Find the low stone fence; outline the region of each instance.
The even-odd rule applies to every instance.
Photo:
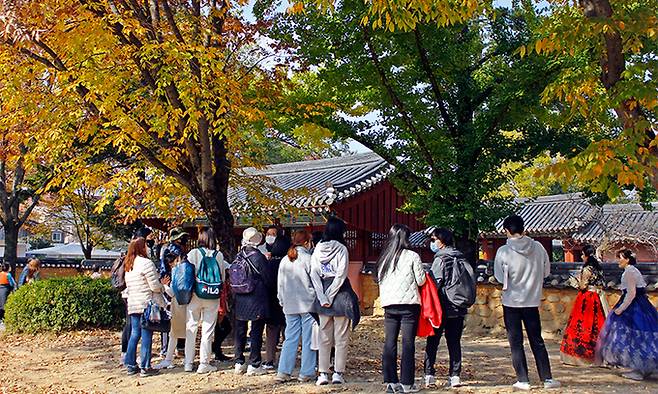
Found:
[[[504,334],[503,310],[501,302],[502,289],[500,285],[485,283],[478,283],[476,304],[470,309],[465,323],[467,332],[476,335],[491,335]],[[561,337],[563,330],[566,325],[578,291],[572,288],[557,288],[545,287],[540,310],[542,327],[547,337]],[[364,275],[362,279],[362,310],[365,315],[383,315],[383,310],[379,302],[379,290],[372,277]],[[621,292],[617,290],[606,290],[607,299],[611,307],[619,300]],[[653,291],[648,294],[654,306],[658,309],[658,292]]]

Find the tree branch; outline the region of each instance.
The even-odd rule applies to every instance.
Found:
[[[420,134],[414,125],[412,120],[404,105],[395,92],[380,62],[379,57],[375,49],[367,26],[361,26],[362,32],[372,61],[375,68],[379,75],[383,85],[393,103],[397,108],[404,122],[411,133],[415,137],[415,141],[420,150],[421,154],[428,164],[435,175],[438,175],[438,170],[435,166],[435,163],[432,155]]]
[[[445,124],[453,138],[457,137],[458,133],[454,124],[448,112],[439,84],[433,71],[430,63],[427,50],[423,45],[420,31],[418,26],[414,29],[414,33],[416,46],[420,55],[421,65],[427,76],[430,82],[435,99],[439,107],[439,110]]]

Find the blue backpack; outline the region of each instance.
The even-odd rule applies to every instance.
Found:
[[[179,305],[187,305],[191,300],[196,281],[195,276],[195,266],[186,259],[179,264],[173,267],[171,277],[171,287],[175,297]]]
[[[216,258],[218,252],[216,250],[211,256],[207,256],[203,248],[198,248],[202,256],[202,259],[197,268],[196,279],[195,293],[199,298],[206,299],[219,299],[222,287],[222,278],[220,266]]]

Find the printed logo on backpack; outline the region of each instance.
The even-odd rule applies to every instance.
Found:
[[[204,248],[199,248],[202,258],[197,268],[196,277],[195,293],[199,298],[206,299],[219,299],[220,297],[222,285],[222,280],[221,269],[216,258],[218,252],[216,251],[210,256],[206,255]]]

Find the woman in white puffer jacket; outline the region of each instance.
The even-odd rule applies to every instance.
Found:
[[[420,300],[419,287],[426,282],[426,275],[419,255],[411,250],[409,241],[410,231],[406,225],[396,224],[391,228],[386,246],[378,260],[375,273],[379,288],[381,305],[385,311],[384,327],[385,331],[385,341],[382,358],[384,381],[387,386],[387,392],[417,392],[418,388],[414,384],[415,358],[415,340],[420,312]],[[399,332],[402,331],[402,346],[400,372],[400,380],[397,373],[397,345]]]

